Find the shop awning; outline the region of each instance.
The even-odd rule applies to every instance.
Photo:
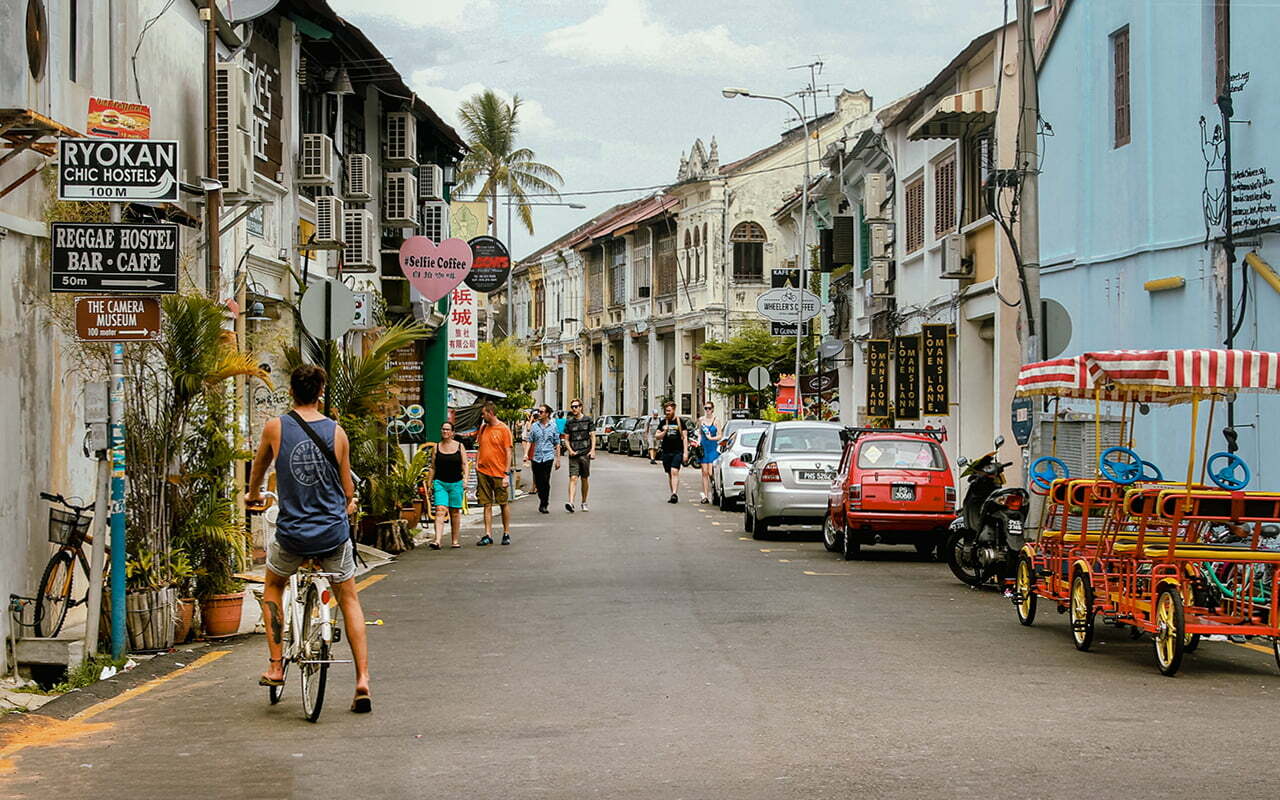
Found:
[[[960,93],[945,97],[924,114],[922,118],[912,125],[907,137],[912,140],[933,139],[956,139],[967,133],[976,132],[994,124],[996,108],[996,86],[990,86]]]

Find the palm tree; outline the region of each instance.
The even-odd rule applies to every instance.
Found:
[[[460,165],[456,189],[467,191],[480,184],[476,197],[490,200],[495,234],[497,230],[497,206],[499,190],[505,192],[516,206],[518,218],[531,235],[534,231],[529,192],[557,197],[564,178],[553,168],[536,160],[533,150],[515,147],[520,124],[519,113],[522,102],[518,96],[513,96],[510,103],[505,103],[493,90],[486,90],[461,103],[459,113],[467,138],[468,153]]]

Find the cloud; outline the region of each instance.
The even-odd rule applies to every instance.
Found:
[[[646,0],[607,0],[604,8],[581,23],[553,30],[545,35],[544,48],[547,53],[594,65],[643,67],[682,71],[716,72],[758,62],[765,58],[767,52],[761,47],[737,43],[723,24],[679,33],[654,18]]]
[[[512,96],[508,92],[475,82],[468,83],[456,89],[437,85],[443,75],[439,68],[425,68],[413,72],[409,81],[410,87],[448,123],[461,132],[457,112],[460,104],[478,93],[491,89],[503,100],[509,102]],[[553,134],[556,130],[556,124],[538,101],[522,98],[519,113],[520,131],[523,137],[541,138]]]
[[[331,5],[338,14],[356,20],[363,18],[387,18],[408,26],[438,28],[453,32],[474,30],[490,23],[493,18],[494,7],[491,0],[433,0],[429,4],[419,0],[331,0]]]

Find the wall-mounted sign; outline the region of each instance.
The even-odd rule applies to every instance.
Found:
[[[507,281],[512,267],[507,249],[501,241],[491,236],[479,236],[468,241],[473,254],[473,265],[465,280],[466,285],[477,292],[487,293],[497,290]]]
[[[450,230],[448,236],[468,241],[483,235],[489,228],[489,205],[487,201],[461,201],[455,200],[450,202],[448,218]]]
[[[479,347],[478,300],[476,292],[465,286],[458,286],[451,292],[448,323],[447,354],[448,360],[477,360]]]
[[[949,394],[949,352],[948,345],[949,325],[923,325],[922,330],[921,361],[920,365],[922,408],[924,414],[937,416],[948,415],[950,411]]]
[[[802,394],[807,396],[826,393],[837,389],[839,384],[837,371],[828,371],[817,375],[802,375],[801,384]]]
[[[358,330],[366,330],[372,328],[374,324],[373,311],[373,294],[369,292],[354,292],[356,307],[356,314],[351,328]]]
[[[800,272],[798,268],[784,267],[776,267],[771,270],[770,283],[770,288],[776,289],[783,288],[799,288]],[[796,325],[794,319],[789,322],[770,321],[771,334],[775,336],[796,337]]]
[[[254,34],[250,39],[245,64],[252,76],[251,115],[249,122],[256,173],[273,180],[282,167],[283,147],[281,136],[283,117],[282,85],[280,67],[281,58],[277,45],[279,33],[275,29],[268,35],[263,34],[263,27],[273,27],[266,19],[255,24]]]
[[[59,200],[132,201],[174,201],[178,200],[179,168],[179,145],[177,141],[122,139],[79,139],[65,138],[59,140],[58,195]]]
[[[795,322],[799,313],[801,321],[807,321],[818,315],[821,305],[821,300],[817,295],[807,290],[788,288],[768,289],[757,298],[757,310],[765,318],[775,322]]]
[[[423,375],[422,354],[418,342],[411,342],[394,351],[389,358],[389,364],[395,372],[394,381],[397,387],[396,398],[401,406],[417,405],[422,399],[422,381]]]
[[[150,139],[151,111],[149,105],[101,98],[91,97],[88,104],[86,132],[91,136],[120,139]]]
[[[889,340],[868,340],[866,356],[867,381],[866,416],[873,418],[882,418],[889,416],[889,376],[890,344]]]
[[[473,255],[471,249],[465,241],[451,238],[437,244],[424,236],[411,236],[402,243],[399,253],[399,261],[403,273],[413,287],[429,302],[433,303],[445,297],[464,280],[472,266]]]
[[[54,292],[140,294],[169,294],[177,291],[178,259],[178,227],[174,224],[51,223],[52,248],[50,290]]]
[[[894,393],[895,417],[900,420],[918,420],[920,416],[919,376],[920,372],[920,334],[895,337],[894,343]]]
[[[1011,428],[1018,446],[1026,446],[1030,439],[1034,424],[1034,409],[1032,397],[1016,397],[1011,404]]]
[[[124,297],[106,296],[102,297],[76,297],[74,314],[77,338],[84,341],[121,342],[153,340],[159,334],[161,319],[160,302],[154,297]]]

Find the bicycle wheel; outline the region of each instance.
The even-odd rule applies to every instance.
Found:
[[[328,666],[328,661],[330,657],[328,643],[323,640],[321,626],[321,599],[318,587],[313,584],[308,587],[304,609],[303,626],[300,632],[299,671],[301,677],[303,709],[308,721],[315,722],[322,711]]]
[[[40,580],[39,589],[35,611],[34,630],[37,637],[52,637],[57,635],[64,623],[67,611],[70,605],[74,578],[74,564],[71,554],[66,550],[60,550],[49,561]]]
[[[281,637],[282,647],[281,651],[283,660],[281,665],[285,684],[269,687],[269,702],[273,705],[277,704],[283,697],[287,683],[287,673],[292,650],[292,610],[290,605],[293,601],[291,593],[287,590],[282,598],[282,605],[285,610],[282,620],[282,628]]]

